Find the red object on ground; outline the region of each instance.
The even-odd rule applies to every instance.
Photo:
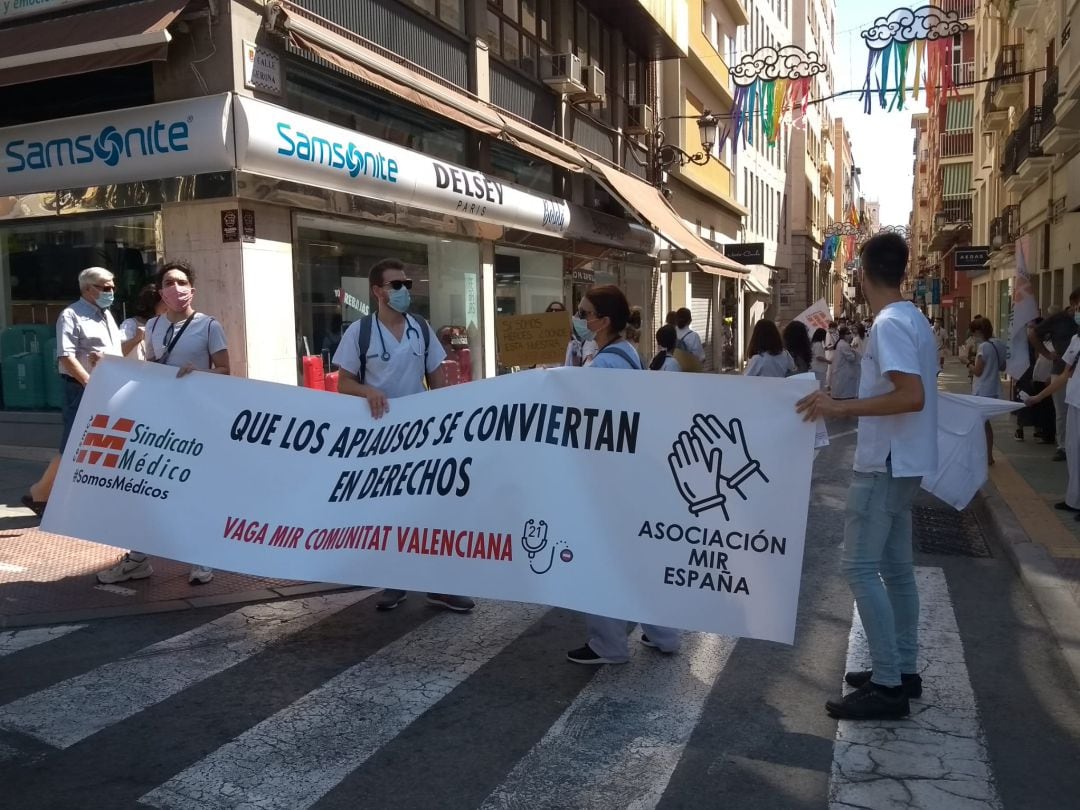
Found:
[[[336,372],[331,372],[325,375],[324,381],[325,391],[337,393],[339,390],[338,386],[339,380],[339,372],[335,371]]]
[[[302,358],[303,380],[303,387],[318,390],[325,390],[325,383],[324,370],[321,356],[305,356]]]

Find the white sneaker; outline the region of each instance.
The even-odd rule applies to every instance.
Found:
[[[207,584],[214,578],[213,570],[206,567],[196,566],[191,569],[189,576],[189,584],[195,585],[198,584]]]
[[[117,564],[112,567],[97,573],[97,580],[102,584],[112,584],[135,579],[144,579],[152,575],[153,571],[147,556],[140,559],[134,559],[129,553],[122,556]]]

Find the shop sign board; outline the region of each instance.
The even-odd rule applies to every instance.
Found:
[[[954,259],[956,269],[965,270],[979,270],[983,269],[989,259],[989,246],[974,246],[972,247],[964,247],[955,249]]]
[[[273,51],[246,40],[243,43],[244,74],[245,87],[279,96],[283,95],[281,75],[282,76],[280,57]]]
[[[0,24],[19,18],[34,15],[40,15],[80,5],[87,5],[98,0],[0,0]]]
[[[237,165],[239,169],[458,216],[543,233],[561,235],[569,228],[569,206],[564,200],[528,192],[482,172],[465,168],[371,137],[250,98],[234,98],[234,125],[236,129]]]
[[[744,265],[763,264],[765,259],[765,245],[762,241],[753,243],[723,244],[724,255]]]
[[[225,209],[220,211],[221,227],[221,238],[223,243],[232,243],[240,241],[239,215],[237,209]]]
[[[229,93],[0,129],[0,197],[67,188],[79,188],[231,170],[235,165],[230,119]]]
[[[547,364],[563,364],[571,331],[569,312],[563,312],[496,317],[496,329],[499,363],[506,367],[528,367]]]
[[[355,398],[225,375],[195,374],[178,385],[173,368],[106,357],[90,377],[41,529],[257,576],[467,594],[486,599],[542,604],[664,626],[792,643],[799,600],[816,428],[796,414],[795,402],[817,388],[816,380],[671,373],[662,385],[644,385],[641,373],[597,368],[561,368],[512,374],[395,399],[390,413],[376,421]],[[603,495],[585,482],[603,482]]]
[[[240,213],[241,221],[241,237],[243,242],[248,243],[254,243],[256,239],[255,212],[250,209],[241,209]]]
[[[783,283],[779,285],[780,295],[787,296],[796,295],[797,285],[793,283]]]

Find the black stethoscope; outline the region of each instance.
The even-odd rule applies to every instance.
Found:
[[[379,335],[382,350],[380,358],[383,362],[390,362],[391,356],[386,346],[384,332],[377,316],[374,318]],[[420,334],[417,328],[413,324],[408,315],[405,315],[406,325],[406,330],[404,334],[405,341],[409,342],[414,334],[418,342],[420,339]]]

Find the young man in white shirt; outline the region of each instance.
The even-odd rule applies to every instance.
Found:
[[[370,288],[377,303],[377,312],[351,324],[345,332],[334,354],[333,361],[339,368],[339,393],[366,398],[374,419],[380,419],[389,411],[391,399],[423,392],[425,378],[432,389],[444,386],[440,368],[447,355],[429,324],[421,317],[410,315],[412,281],[407,277],[404,264],[396,259],[385,259],[372,267],[369,273]],[[427,597],[429,603],[458,612],[470,612],[476,604],[468,597],[429,593]],[[385,589],[376,604],[377,609],[385,611],[394,609],[406,599],[406,592],[398,589]],[[361,354],[361,339],[366,334],[367,349]]]
[[[946,334],[943,323],[942,318],[937,318],[932,331],[935,339],[935,344],[938,354],[939,369],[943,370],[945,361],[945,354]]]
[[[861,250],[864,296],[875,313],[874,327],[864,349],[858,400],[837,401],[820,391],[801,399],[795,408],[809,421],[824,417],[859,417],[853,477],[847,503],[842,567],[857,603],[870,648],[872,670],[846,673],[845,681],[856,689],[842,699],[825,703],[830,716],[843,719],[899,718],[909,714],[909,698],[921,696],[921,678],[917,671],[919,599],[914,576],[912,541],[911,506],[923,477],[937,470],[937,348],[929,322],[910,301],[904,301],[900,288],[908,261],[907,243],[899,235],[887,233],[871,238]]]

